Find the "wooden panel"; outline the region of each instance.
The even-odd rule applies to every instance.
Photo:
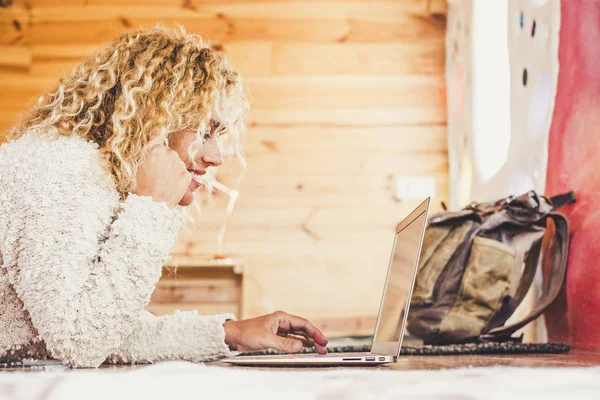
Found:
[[[446,127],[442,125],[425,126],[373,126],[364,126],[316,126],[308,128],[294,125],[288,126],[282,126],[250,127],[247,133],[247,144],[244,150],[246,154],[254,155],[268,153],[288,154],[292,152],[313,154],[317,152],[330,154],[334,153],[381,152],[396,154],[409,153],[443,153],[447,152]]]
[[[3,93],[0,97],[0,110],[7,112],[20,112],[26,109],[26,106],[34,104],[42,92],[57,85],[56,80],[51,78],[38,78],[23,74],[16,75],[10,74],[0,74],[0,93]]]
[[[302,15],[306,17],[314,17],[314,10],[318,9],[323,17],[363,16],[370,13],[396,15],[400,13],[410,13],[428,15],[428,8],[435,8],[428,5],[428,0],[369,0],[371,8],[365,9],[363,0],[190,0],[183,2],[176,0],[12,0],[15,6],[27,8],[43,8],[96,6],[100,5],[111,6],[139,6],[181,8],[196,11],[205,9],[232,13],[249,16],[261,16],[280,17],[288,15]],[[434,3],[445,3],[444,1],[434,0]]]
[[[30,48],[19,46],[0,45],[0,73],[9,72],[13,71],[14,72],[26,73],[30,70],[32,54]]]
[[[295,44],[275,44],[273,52],[273,75],[280,75],[372,75],[411,75],[430,74],[439,75],[443,73],[444,61],[444,53],[439,51],[442,46],[443,37],[426,40],[414,40],[379,44],[381,43],[356,44],[352,43],[322,44],[309,44],[305,43]]]
[[[261,208],[306,206],[341,207],[347,206],[358,207],[377,206],[396,203],[394,196],[394,187],[393,176],[375,176],[363,177],[323,175],[319,176],[311,176],[299,175],[297,176],[275,176],[264,180],[244,181],[240,189],[241,194],[240,203],[248,207]],[[447,175],[446,169],[432,175],[438,183],[437,193],[440,198],[447,198],[445,179]],[[411,201],[405,206],[412,206]]]
[[[21,46],[28,43],[30,32],[30,15],[28,11],[25,7],[15,6],[0,10],[0,45]]]
[[[250,125],[307,125],[322,124],[347,126],[366,125],[407,125],[430,124],[447,124],[446,107],[428,107],[411,105],[382,107],[375,103],[359,108],[338,108],[334,102],[324,107],[307,107],[301,110],[295,109],[260,108],[254,107],[248,118]]]
[[[328,168],[327,173],[334,175],[357,174],[366,175],[395,174],[399,173],[403,175],[428,174],[447,169],[447,157],[444,153],[420,154],[387,154],[353,153],[340,155],[323,153],[315,153],[310,156],[303,154],[289,154],[284,157],[267,153],[256,155],[248,154],[248,162],[254,170],[263,171],[265,175],[274,175],[295,176],[304,175],[308,176],[315,175],[322,175],[324,165]]]
[[[195,11],[183,8],[159,7],[110,7],[88,6],[84,12],[78,7],[34,8],[32,13],[31,44],[65,44],[104,43],[108,37],[113,37],[135,26],[150,27],[155,24],[156,15],[161,15],[162,23],[170,25],[177,23],[185,26],[187,30],[209,37],[212,42],[269,40],[295,42],[339,42],[377,43],[440,37],[444,32],[445,24],[427,16],[404,13],[392,14],[394,18],[383,12],[374,17],[370,13],[368,19],[360,19],[358,15],[354,18],[313,18],[321,11],[318,5],[306,18],[292,14],[289,9],[284,16],[255,18],[201,9]]]
[[[365,8],[364,1],[358,0],[212,0],[190,0],[183,3],[175,0],[68,0],[64,2],[60,0],[32,0],[34,4],[51,5],[78,5],[82,3],[90,5],[138,5],[171,7],[178,6],[192,10],[208,10],[252,17],[263,17],[280,18],[288,16],[296,16],[306,18],[313,18],[317,15],[323,18],[331,18],[364,17],[370,15],[387,15],[391,18],[400,14],[409,13],[428,15],[428,5],[426,1],[420,0],[369,0],[370,8]],[[436,4],[444,1],[436,0]]]
[[[240,299],[240,285],[233,281],[223,280],[207,280],[199,279],[195,280],[169,279],[163,279],[158,284],[152,296],[151,301],[163,304],[168,303],[175,303],[179,304],[186,303],[216,302],[237,303]]]
[[[254,100],[254,107],[261,108],[294,109],[329,107],[333,104],[338,108],[354,108],[358,109],[371,106],[376,103],[378,107],[405,106],[412,107],[419,106],[436,108],[443,107],[445,103],[445,84],[442,76],[408,76],[404,75],[395,77],[364,76],[355,76],[351,77],[343,76],[295,77],[250,78],[246,80],[251,89],[250,93]]]

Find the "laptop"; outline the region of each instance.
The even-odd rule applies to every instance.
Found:
[[[370,352],[354,353],[329,353],[322,355],[314,353],[275,355],[256,355],[238,356],[220,360],[228,364],[265,366],[314,366],[377,365],[397,362],[400,353],[407,317],[418,265],[429,209],[430,197],[423,202],[396,226],[391,255],[375,330]]]

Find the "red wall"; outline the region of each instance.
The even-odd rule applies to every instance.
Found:
[[[549,139],[549,151],[546,194],[552,195],[571,190],[576,191],[577,203],[561,210],[570,220],[572,236],[565,294],[546,315],[550,341],[569,341],[573,347],[600,350],[600,0],[563,0],[561,7],[561,22],[559,52],[559,72],[556,101]]]

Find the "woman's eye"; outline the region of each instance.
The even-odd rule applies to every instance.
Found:
[[[207,133],[203,135],[203,140],[206,141],[210,139],[211,135],[210,133]]]

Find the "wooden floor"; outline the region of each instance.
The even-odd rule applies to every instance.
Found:
[[[344,367],[347,368],[363,368],[387,370],[429,370],[452,369],[474,367],[508,366],[517,367],[581,367],[600,366],[600,353],[572,351],[568,354],[485,355],[455,355],[433,356],[407,356],[400,359],[397,363],[371,367]],[[35,372],[58,369],[62,367],[46,367],[38,366],[36,367],[0,368],[0,372]],[[102,365],[101,370],[125,370],[142,368],[147,365],[122,365],[116,366]],[[208,364],[228,368],[246,369],[250,367],[232,366],[219,362]],[[304,370],[316,368],[292,368],[286,367],[277,369],[286,370]],[[267,367],[252,367],[252,369],[276,369]],[[318,368],[325,369],[330,367]]]
[[[401,357],[397,363],[393,364],[389,364],[373,367],[354,367],[357,368],[364,368],[392,370],[429,370],[454,369],[472,367],[485,367],[502,366],[525,367],[579,367],[600,366],[600,353],[582,352],[572,352],[568,354],[539,354],[509,355],[453,355],[431,356],[411,356]],[[276,368],[279,369],[301,369],[303,370],[316,368]],[[233,366],[229,368],[248,368],[250,367]],[[252,367],[254,369],[274,369],[269,367],[256,368]],[[222,363],[214,363],[214,365],[221,365],[226,366]]]
[[[583,367],[600,365],[600,353],[595,353],[573,352],[569,354],[554,354],[500,355],[459,355],[437,356],[413,356],[402,359],[396,364],[379,367],[381,368],[400,370],[432,370],[452,368],[477,367],[505,366],[526,367]]]

